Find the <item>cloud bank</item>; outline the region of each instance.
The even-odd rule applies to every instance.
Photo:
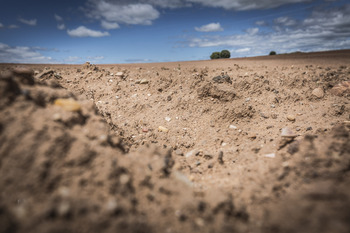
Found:
[[[269,51],[274,50],[280,53],[285,53],[297,51],[316,51],[338,49],[345,49],[350,47],[350,4],[343,7],[324,10],[314,10],[308,18],[299,21],[288,17],[280,17],[273,20],[271,26],[272,32],[268,32],[260,31],[259,28],[250,28],[241,34],[235,34],[224,36],[205,36],[190,38],[187,42],[188,46],[193,47],[226,47],[238,53],[246,52],[247,56],[254,55],[266,55]],[[262,25],[263,23],[258,21],[257,24]]]
[[[216,32],[225,30],[221,27],[220,23],[209,23],[211,24],[204,25],[200,27],[195,27],[195,30],[201,32]]]
[[[152,5],[148,4],[139,3],[129,4],[121,4],[122,1],[117,1],[95,0],[90,0],[84,10],[87,17],[99,20],[103,22],[116,25],[120,23],[126,24],[137,25],[151,25],[154,20],[158,18],[160,14]]]
[[[78,28],[71,30],[67,30],[67,34],[72,37],[103,37],[111,35],[107,32],[96,31],[91,29],[89,29],[84,26],[79,26]]]
[[[18,17],[18,21],[24,24],[31,26],[36,26],[37,24],[37,19],[29,19],[31,20],[24,19],[20,17],[19,19]]]
[[[6,44],[2,43],[0,43],[0,63],[39,63],[43,64],[54,63],[56,62],[50,57],[47,57],[43,55],[38,51],[43,50],[39,48],[28,47],[24,46],[10,46]]]

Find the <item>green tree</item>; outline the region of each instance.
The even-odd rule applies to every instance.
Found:
[[[220,54],[220,58],[230,58],[231,55],[229,51],[227,50],[222,50]]]
[[[210,57],[212,59],[219,59],[220,57],[220,52],[213,52]]]
[[[268,54],[271,55],[275,55],[278,54],[274,51],[272,51]]]

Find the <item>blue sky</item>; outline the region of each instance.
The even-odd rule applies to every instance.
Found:
[[[240,57],[266,55],[272,50],[281,53],[318,51],[350,48],[350,0],[196,0],[62,0],[58,1],[38,0],[0,0],[0,62],[31,63],[55,63],[78,64],[88,61],[98,64],[199,60],[208,59],[212,52],[226,49],[231,52],[231,57]]]

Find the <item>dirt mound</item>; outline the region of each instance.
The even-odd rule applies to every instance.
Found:
[[[0,232],[261,232],[349,232],[350,182],[349,174],[350,168],[350,101],[346,91],[336,94],[331,91],[347,79],[350,73],[346,58],[324,67],[319,54],[315,60],[254,60],[228,60],[192,63],[174,63],[115,66],[97,66],[87,63],[81,66],[28,66],[24,68],[8,65],[1,65],[0,93]]]

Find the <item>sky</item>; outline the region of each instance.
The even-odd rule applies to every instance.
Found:
[[[80,64],[88,61],[95,64],[135,63],[204,60],[210,59],[210,53],[226,49],[231,52],[231,57],[242,57],[268,55],[271,50],[279,53],[306,52],[345,49],[350,49],[350,0],[56,0],[0,0],[0,63],[37,63]]]

